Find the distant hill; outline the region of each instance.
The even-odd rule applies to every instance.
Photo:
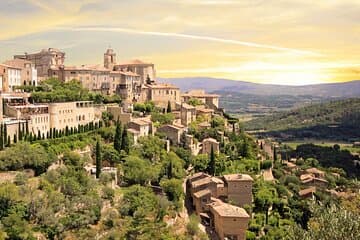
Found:
[[[343,140],[360,139],[360,98],[352,98],[354,99],[338,100],[320,104],[316,104],[292,110],[274,114],[267,116],[254,119],[245,123],[244,124],[246,130],[255,130],[264,129],[267,135],[278,137],[297,138],[317,138],[321,139],[328,138]]]
[[[204,89],[209,92],[219,91],[228,92],[233,92],[260,95],[307,95],[323,97],[338,97],[343,98],[356,97],[360,97],[360,80],[350,81],[352,82],[337,83],[321,84],[301,86],[271,85],[273,84],[260,84],[242,81],[237,81],[233,80],[203,77],[189,77],[187,78],[159,78],[160,81],[174,84],[180,87],[181,90],[186,91],[190,89],[197,89],[199,88]]]

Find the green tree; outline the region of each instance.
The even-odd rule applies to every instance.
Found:
[[[208,164],[207,172],[211,175],[215,175],[216,167],[216,159],[213,147],[211,144],[211,150],[209,158],[209,166]]]
[[[320,206],[315,206],[313,210],[313,216],[310,220],[309,225],[309,229],[305,230],[300,226],[293,226],[289,228],[289,236],[285,239],[294,240],[310,240],[314,239],[323,240],[331,239],[336,240],[343,240],[341,239],[353,240],[360,239],[360,215],[356,213],[346,210],[340,207],[332,206],[328,207]]]
[[[114,139],[114,145],[115,151],[116,149],[119,153],[121,150],[121,146],[122,142],[121,144],[122,136],[122,126],[120,121],[117,121],[116,126],[115,134]]]
[[[131,155],[125,158],[125,162],[123,167],[124,175],[124,179],[127,183],[132,184],[139,184],[143,185],[148,183],[153,180],[156,180],[159,174],[159,170],[152,166],[148,160],[146,160],[142,159],[137,156],[131,156]]]
[[[100,178],[99,177],[101,173],[102,164],[101,153],[100,144],[98,140],[96,143],[96,155],[95,153],[96,157],[96,178]]]
[[[169,113],[173,112],[172,111],[170,100],[169,102],[168,100],[167,111],[165,112]]]
[[[126,129],[125,125],[122,133],[121,144],[121,150],[125,151],[128,155],[129,153],[130,148],[129,143],[129,139],[127,131],[127,127]]]

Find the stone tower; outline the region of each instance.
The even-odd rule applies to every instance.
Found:
[[[104,52],[104,67],[108,69],[113,70],[113,68],[116,63],[116,53],[114,53],[113,49],[109,48],[109,50],[108,48],[105,54]]]

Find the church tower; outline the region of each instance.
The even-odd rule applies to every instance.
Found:
[[[104,52],[104,67],[108,69],[113,70],[113,68],[116,63],[116,53],[114,53],[113,49],[109,48],[109,50],[108,48],[105,54]]]

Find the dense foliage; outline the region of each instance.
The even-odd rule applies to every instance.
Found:
[[[266,135],[278,137],[288,135],[287,138],[292,138],[301,139],[305,138],[324,139],[328,139],[330,138],[348,141],[352,139],[355,140],[359,138],[360,134],[360,101],[359,97],[354,99],[341,100],[320,104],[316,104],[285,112],[273,114],[265,117],[260,117],[245,123],[246,129],[250,130],[263,129],[267,131]]]
[[[118,95],[111,96],[107,96],[100,94],[91,93],[87,89],[82,87],[81,83],[75,80],[70,81],[65,83],[57,79],[52,78],[41,82],[38,86],[23,86],[24,90],[32,93],[31,96],[34,102],[40,103],[53,102],[83,101],[88,100],[94,101],[96,103],[119,103],[122,101]]]

